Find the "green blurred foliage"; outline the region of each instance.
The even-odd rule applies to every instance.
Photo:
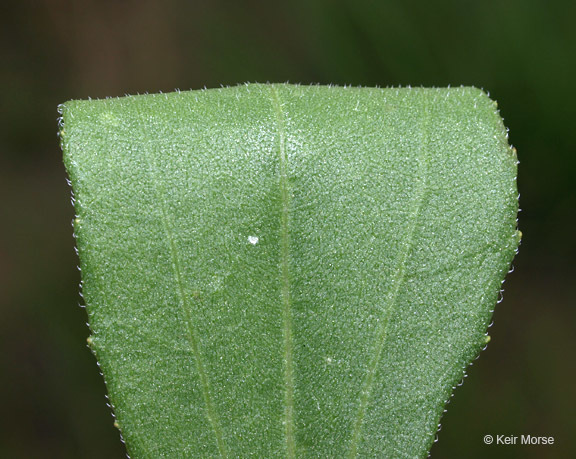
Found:
[[[576,212],[576,130],[572,127],[576,93],[571,86],[576,79],[576,3],[566,0],[407,1],[328,0],[280,2],[216,0],[208,2],[176,0],[164,1],[29,0],[2,4],[0,16],[0,127],[0,389],[3,396],[3,415],[0,421],[0,457],[124,457],[124,453],[104,398],[105,390],[92,355],[85,347],[87,331],[77,286],[79,281],[70,224],[73,214],[56,134],[56,104],[72,98],[101,97],[267,81],[378,86],[422,86],[473,85],[484,88],[498,101],[520,159],[521,229],[525,236],[512,273],[506,283],[506,300],[497,307],[490,346],[474,364],[463,387],[457,389],[432,452],[433,458],[474,457],[538,458],[543,457],[576,457],[572,434],[576,431],[575,360],[574,260],[576,245],[572,236]],[[487,434],[553,435],[557,441],[553,447],[483,446],[482,437]]]

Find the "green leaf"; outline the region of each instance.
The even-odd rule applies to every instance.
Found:
[[[494,103],[479,89],[382,89],[279,85],[248,85],[240,87],[67,103],[63,106],[62,145],[76,200],[75,230],[81,263],[84,293],[92,334],[89,341],[103,371],[116,419],[131,457],[425,457],[432,444],[446,402],[467,367],[488,341],[486,332],[499,291],[518,244],[516,170],[517,161]]]

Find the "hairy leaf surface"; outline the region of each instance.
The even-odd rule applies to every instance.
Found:
[[[92,334],[89,341],[103,371],[118,424],[131,457],[426,457],[446,402],[465,369],[487,343],[486,331],[503,280],[518,245],[516,171],[517,161],[494,103],[480,90],[469,88],[443,89],[382,89],[279,85],[260,85],[90,101],[70,101],[63,106],[62,143],[76,201],[75,229],[82,270],[83,288]]]

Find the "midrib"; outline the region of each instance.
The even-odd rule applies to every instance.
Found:
[[[285,134],[284,115],[277,87],[272,84],[271,88],[272,98],[278,129],[279,171],[279,180],[281,204],[280,255],[281,272],[280,272],[283,321],[284,349],[284,376],[285,394],[284,427],[287,457],[294,458],[296,451],[294,435],[294,385],[293,362],[292,318],[290,292],[289,261],[289,214],[290,196],[288,182],[287,160],[285,146]]]

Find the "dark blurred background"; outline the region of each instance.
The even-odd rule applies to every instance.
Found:
[[[576,457],[576,358],[575,266],[576,94],[576,1],[533,0],[435,1],[299,0],[288,2],[259,1],[42,0],[5,2],[0,7],[0,344],[0,458],[122,458],[125,454],[104,399],[105,389],[94,359],[85,345],[87,334],[85,311],[79,307],[77,262],[73,247],[70,196],[56,133],[57,105],[69,99],[191,89],[256,81],[393,86],[422,86],[473,85],[484,88],[497,100],[520,159],[521,228],[524,238],[513,272],[506,281],[505,301],[497,307],[490,345],[470,369],[466,384],[457,389],[443,421],[438,443],[432,448],[432,458],[519,458]],[[555,446],[484,446],[485,434],[525,434],[555,436]]]

